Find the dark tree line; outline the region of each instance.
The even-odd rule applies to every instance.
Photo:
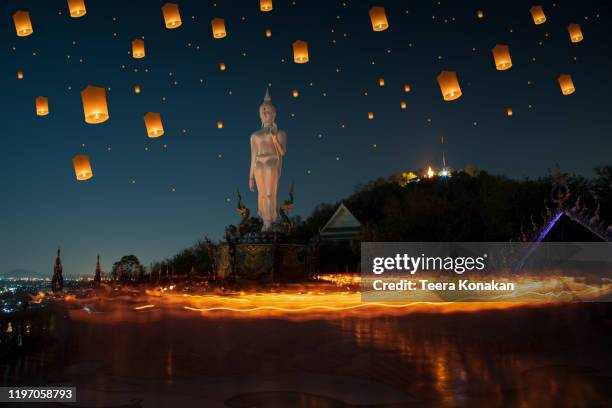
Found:
[[[399,183],[397,177],[380,178],[364,185],[360,185],[343,202],[362,224],[361,241],[506,241],[520,239],[521,227],[530,228],[533,222],[540,225],[547,205],[552,209],[551,188],[554,180],[552,175],[532,180],[528,179],[517,180],[473,170],[455,173],[451,178],[424,179],[419,182],[406,184]],[[592,214],[599,203],[601,218],[612,224],[612,165],[596,167],[594,177],[590,179],[576,175],[563,175],[571,192],[569,204],[573,204],[579,196]],[[205,238],[167,260],[150,265],[148,273],[153,276],[180,275],[206,275],[212,272],[215,243]],[[295,227],[289,239],[294,243],[307,243],[332,216],[339,203],[324,203],[317,206],[309,217],[303,220],[298,217],[293,218]],[[349,243],[328,243],[321,247],[321,259],[341,259],[343,263],[354,263],[360,247]],[[127,259],[122,268],[129,269],[130,277],[141,273],[133,259]],[[251,217],[247,226],[248,232],[257,232],[262,224],[259,219]],[[225,232],[233,237],[237,232],[237,225],[228,225]],[[113,276],[116,276],[118,263],[113,266]]]

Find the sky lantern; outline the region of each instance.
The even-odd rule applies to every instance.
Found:
[[[132,54],[133,58],[137,59],[144,58],[145,56],[145,45],[144,40],[140,39],[136,39],[132,40]]]
[[[29,14],[29,12],[25,11],[18,11],[13,14],[13,18],[15,26],[17,36],[22,37],[28,36],[33,33],[33,29]]]
[[[507,116],[513,116],[513,109],[511,108],[507,108],[506,112],[507,114]]]
[[[227,34],[226,31],[225,22],[224,24],[224,19],[219,18],[215,18],[211,20],[212,32],[214,38],[217,39],[225,38]]]
[[[484,16],[484,12],[482,10],[478,10],[477,13],[477,18],[482,19]]]
[[[221,71],[225,71],[226,70],[226,66],[225,63],[219,63],[219,67]]]
[[[575,92],[575,88],[570,74],[563,74],[559,76],[558,81],[563,95],[569,95]]]
[[[69,10],[71,17],[76,18],[82,17],[82,16],[86,14],[85,0],[67,0]]]
[[[223,127],[223,122],[220,120],[218,120],[217,123],[217,127],[218,129],[222,129]]]
[[[167,29],[174,29],[179,27],[182,23],[179,10],[178,4],[172,3],[167,3],[162,7],[162,11],[164,18],[165,24]]]
[[[572,43],[577,43],[582,41],[583,40],[583,36],[580,25],[578,24],[570,24],[568,27],[568,32]]]
[[[89,85],[81,92],[81,96],[83,105],[85,121],[86,123],[95,124],[105,122],[109,117],[105,91],[104,88]]]
[[[401,101],[400,106],[402,110],[403,108],[403,110],[407,108],[407,104],[406,101]]]
[[[22,80],[24,76],[22,71],[17,71],[17,78],[20,80]]]
[[[273,4],[272,0],[260,0],[260,10],[263,12],[269,12],[273,10]]]
[[[546,20],[546,17],[543,10],[542,6],[537,5],[530,7],[530,12],[532,16],[534,23],[537,25],[543,24]]]
[[[134,91],[137,95],[138,94],[141,92],[141,87],[139,85],[135,85],[134,87]]]
[[[384,78],[379,78],[378,83],[380,87],[381,87],[385,86],[385,82]]]
[[[306,63],[309,61],[308,43],[306,41],[298,40],[293,43],[294,62],[299,64]]]
[[[512,63],[510,55],[509,48],[507,45],[497,44],[492,50],[496,68],[498,70],[506,70],[512,67]]]
[[[404,87],[404,92],[408,93],[409,92],[411,91],[411,88],[409,84],[405,84]]]
[[[368,119],[370,120],[374,119],[374,113],[372,112],[368,112]]]
[[[160,113],[149,112],[145,114],[144,119],[148,137],[151,138],[156,138],[161,136],[164,134],[164,130],[162,122]]]
[[[76,154],[73,159],[73,166],[75,171],[76,179],[80,181],[84,181],[92,178],[93,174],[89,158],[87,155],[81,154]]]
[[[457,77],[456,72],[452,71],[442,71],[437,78],[441,91],[444,101],[452,101],[458,99],[462,94],[462,93]]]
[[[369,13],[373,30],[377,32],[386,30],[389,26],[384,7],[373,6],[369,11]]]
[[[268,39],[269,38],[272,36],[272,32],[271,29],[266,29],[265,31],[265,35]]]
[[[49,111],[48,102],[48,98],[43,96],[37,96],[35,102],[36,108],[36,112],[37,116],[44,116],[48,115]]]
[[[299,91],[297,89],[293,89],[292,94],[294,98],[297,98],[299,95]]]

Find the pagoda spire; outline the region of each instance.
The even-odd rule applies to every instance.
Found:
[[[94,283],[99,284],[101,281],[101,272],[100,261],[100,257],[101,256],[97,255],[96,269],[95,270]]]
[[[58,246],[57,252],[57,256],[55,262],[51,284],[53,292],[61,291],[63,288],[63,274],[62,276],[63,269],[60,256],[60,249]]]

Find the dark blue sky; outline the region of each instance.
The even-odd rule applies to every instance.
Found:
[[[372,4],[360,1],[274,0],[274,11],[261,14],[258,0],[224,1],[178,1],[184,25],[172,31],[164,27],[161,8],[165,1],[86,1],[87,14],[79,19],[70,18],[65,1],[11,0],[0,3],[4,23],[1,29],[2,136],[0,140],[0,271],[22,268],[51,273],[56,246],[61,244],[66,275],[93,272],[98,252],[106,271],[121,255],[135,253],[145,264],[168,257],[206,235],[217,240],[226,225],[239,220],[235,208],[235,188],[240,188],[248,206],[255,212],[255,193],[248,193],[249,134],[259,128],[258,108],[268,85],[278,113],[277,124],[288,133],[288,152],[284,161],[279,200],[285,199],[290,182],[295,181],[295,213],[306,217],[319,202],[334,202],[351,193],[356,185],[380,176],[440,163],[439,135],[445,134],[447,160],[455,169],[470,163],[494,173],[515,177],[544,175],[558,161],[564,170],[591,176],[593,166],[610,161],[611,67],[610,6],[606,1],[541,1],[549,21],[536,27],[529,13],[530,1],[382,1],[374,4],[386,7],[390,29],[373,33],[367,12]],[[88,85],[105,86],[111,119],[97,126],[84,123],[80,91]],[[456,71],[464,94],[458,101],[443,102],[435,77],[444,69]],[[76,153],[89,154],[95,176],[87,182],[76,182],[71,160]],[[507,71],[495,71],[490,49],[499,43],[509,45],[514,67]],[[16,37],[11,15],[17,10],[29,10],[35,31],[30,37]],[[143,117],[149,111],[161,113],[166,134],[158,139],[147,139]],[[298,39],[309,41],[310,63],[301,65],[293,64],[291,43]],[[132,38],[145,36],[146,58],[135,61],[129,54]],[[212,39],[210,19],[224,17],[229,36],[221,40]],[[562,73],[571,73],[577,92],[563,97],[556,79]],[[36,117],[33,102],[39,94],[49,98],[50,115]],[[580,23],[585,39],[580,44],[569,43],[567,24]],[[486,13],[483,19],[475,18],[478,8]],[[506,107],[514,109],[514,117],[506,117]],[[405,95],[403,84],[410,83],[412,91]],[[134,84],[143,87],[140,95],[133,92]],[[293,88],[300,90],[298,99],[290,96]],[[16,71],[24,71],[24,80],[17,80]],[[375,120],[367,120],[367,111],[374,111]],[[407,100],[407,110],[400,110],[400,101]],[[273,30],[271,39],[264,36],[266,28]],[[227,71],[219,71],[219,62],[227,64]],[[379,77],[385,78],[386,86],[378,87]],[[223,130],[216,129],[217,120],[223,120]]]

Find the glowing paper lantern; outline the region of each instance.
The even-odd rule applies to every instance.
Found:
[[[160,113],[148,112],[144,117],[145,125],[147,130],[147,134],[149,138],[156,138],[162,136],[164,132],[163,126]]]
[[[293,43],[294,62],[299,64],[306,63],[309,61],[308,43],[306,41],[298,40]]]
[[[219,66],[221,71],[225,71],[226,69],[226,65],[224,63],[220,63]]]
[[[382,31],[387,30],[389,26],[386,15],[384,7],[380,7],[374,6],[369,11],[372,27],[374,31]]]
[[[299,95],[299,93],[297,89],[294,89],[292,92],[293,97],[297,98]]]
[[[67,0],[68,5],[70,14],[72,18],[77,18],[81,17],[86,14],[85,0]]]
[[[537,25],[543,24],[546,20],[546,17],[543,10],[542,6],[536,5],[538,6],[533,6],[530,8],[530,12],[532,16],[534,23]]]
[[[73,159],[73,166],[75,171],[76,179],[80,181],[88,180],[88,179],[92,178],[93,174],[89,158],[87,155],[81,154],[76,154]]]
[[[512,108],[507,108],[506,113],[507,111],[507,116],[513,116],[513,112]]]
[[[411,88],[409,84],[405,84],[404,87],[404,91],[407,93],[411,91]]]
[[[406,101],[401,101],[400,105],[401,109],[405,109],[407,108],[407,104]]]
[[[580,25],[578,24],[570,24],[568,27],[569,36],[572,43],[577,43],[582,41],[583,40],[583,36]]]
[[[109,116],[105,92],[104,88],[97,87],[89,85],[81,92],[85,121],[86,123],[95,124],[105,122],[109,117]]]
[[[18,71],[17,74],[17,78],[20,80],[22,80],[24,76],[22,71]]]
[[[167,3],[162,7],[162,11],[164,18],[165,24],[167,29],[174,29],[179,27],[182,23],[179,10],[178,4],[172,3]]]
[[[266,37],[269,38],[272,36],[272,31],[270,29],[266,29],[265,34]]]
[[[49,111],[48,102],[48,98],[43,96],[38,96],[35,101],[36,109],[36,114],[39,116],[44,116],[48,115]]]
[[[458,99],[462,94],[462,93],[457,77],[456,72],[452,71],[442,71],[437,78],[441,91],[444,101],[452,101]]]
[[[506,70],[512,67],[512,63],[508,46],[506,45],[497,44],[492,50],[496,68],[498,70]]]
[[[145,56],[145,45],[144,40],[140,39],[134,39],[132,42],[132,54],[133,58],[137,59],[144,58]]]
[[[222,129],[223,127],[223,122],[220,120],[218,120],[217,123],[217,127],[218,129]]]
[[[141,92],[141,87],[139,85],[135,85],[134,87],[134,91],[137,95],[138,94]]]
[[[226,29],[224,21],[224,19],[219,18],[215,18],[211,20],[212,32],[214,38],[216,39],[220,39],[226,37]]]
[[[384,78],[379,78],[378,82],[379,86],[383,87],[385,85],[385,81]]]
[[[482,10],[478,10],[477,12],[477,16],[480,20],[481,19],[484,17],[484,14]]]
[[[571,77],[569,74],[563,74],[559,76],[558,81],[563,95],[569,95],[575,92],[575,88]]]
[[[33,33],[33,29],[29,14],[29,12],[25,11],[18,11],[13,14],[13,18],[17,36],[22,37],[28,36]]]
[[[374,113],[372,112],[368,112],[368,119],[370,120],[374,119]]]
[[[272,11],[273,7],[272,0],[260,0],[260,10],[263,12],[267,12]]]

